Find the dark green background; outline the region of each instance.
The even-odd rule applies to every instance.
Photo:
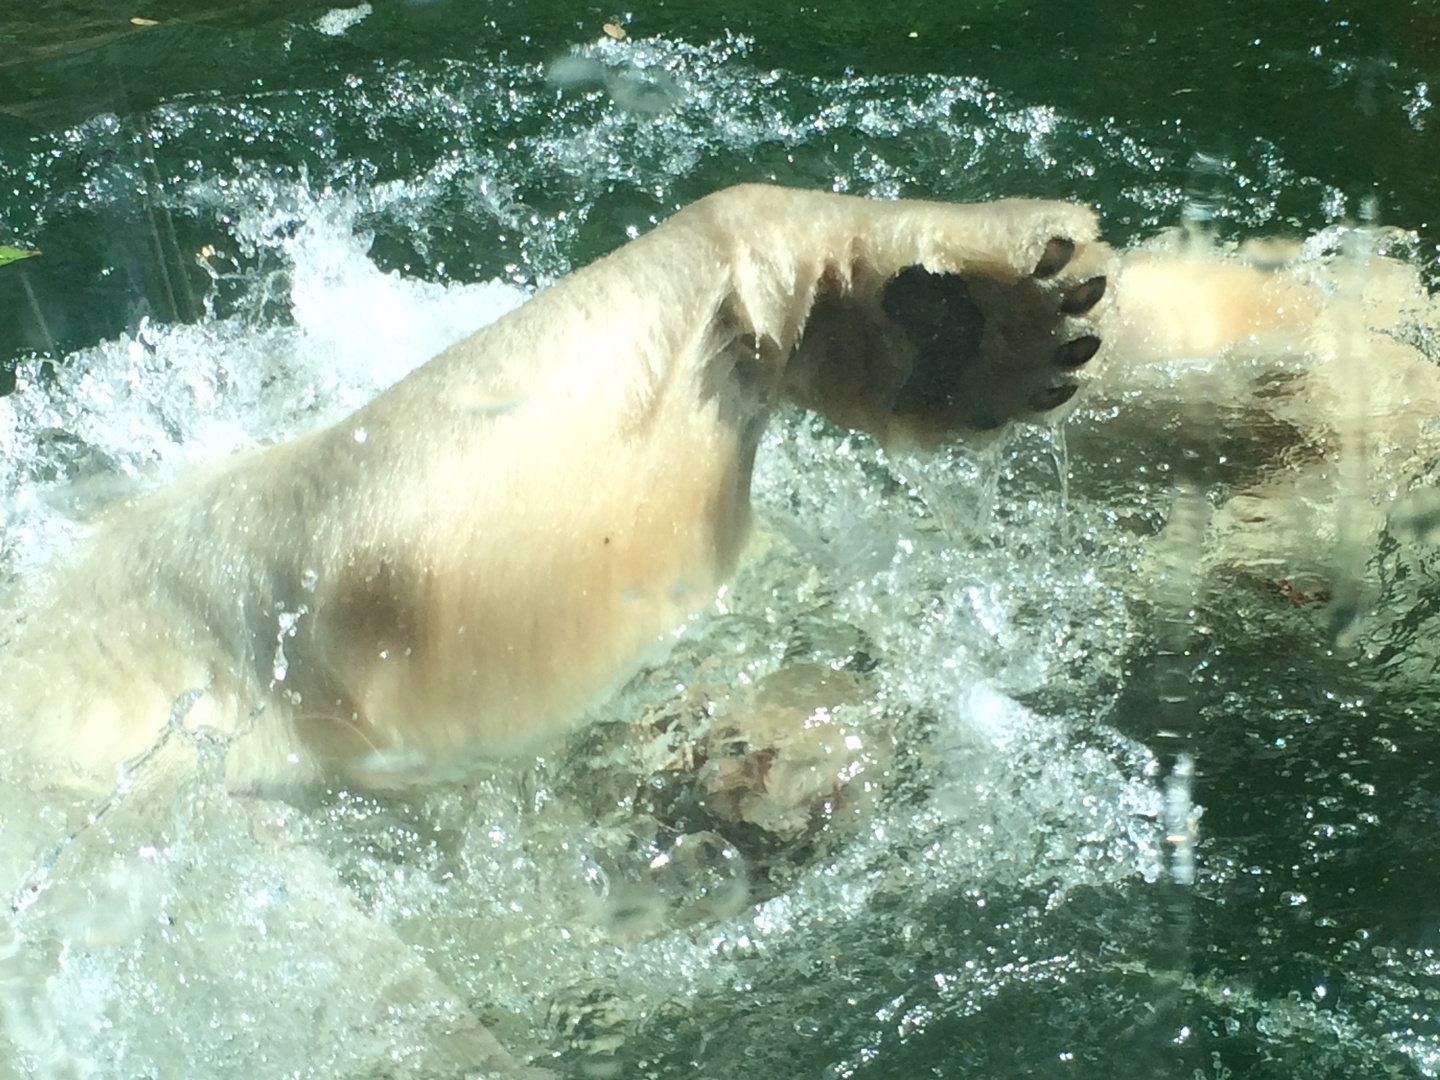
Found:
[[[630,32],[702,43],[733,32],[754,38],[748,59],[757,70],[782,69],[799,79],[974,75],[1018,102],[1052,106],[1078,126],[1111,122],[1166,154],[1155,180],[1195,184],[1197,154],[1218,162],[1253,158],[1261,144],[1273,148],[1290,173],[1340,188],[1354,209],[1365,194],[1376,195],[1382,220],[1430,234],[1440,162],[1437,111],[1420,114],[1429,126],[1417,132],[1404,112],[1405,94],[1424,82],[1440,97],[1440,6],[1425,0],[1207,0],[1179,5],[1124,0],[875,4],[831,0],[814,5],[659,3],[628,6]],[[107,112],[134,126],[158,102],[294,99],[300,113],[346,74],[409,66],[443,79],[443,64],[473,65],[547,63],[622,13],[596,4],[462,0],[382,0],[365,23],[341,39],[300,31],[331,5],[260,0],[227,4],[162,0],[152,4],[15,0],[0,17],[0,160],[19,181],[0,188],[0,241],[42,247],[47,258],[0,275],[0,362],[31,349],[71,349],[134,326],[138,309],[166,319],[195,317],[201,280],[181,253],[223,234],[166,207],[161,172],[185,159],[224,169],[238,148],[223,141],[144,153],[117,145],[91,151],[154,181],[142,204],[65,205],[56,193],[82,186],[81,163],[42,174],[38,199],[23,157],[55,133]],[[328,162],[302,141],[270,143],[257,151],[274,166],[308,165],[319,180],[353,180],[357,159],[371,166],[367,181],[410,177],[433,148],[416,128],[393,123],[379,140],[338,117]],[[1025,194],[1076,197],[1100,206],[1111,238],[1122,241],[1175,218],[1134,213],[1117,190],[1125,178],[1101,173],[1089,184],[1052,172],[1011,176],[968,191],[926,190],[924,168],[909,193],[972,197]],[[804,157],[788,168],[719,155],[667,191],[672,205],[739,178],[778,178],[794,183],[825,183],[834,163]],[[569,262],[586,261],[618,243],[636,200],[614,186],[582,195],[597,207],[568,248]],[[491,234],[469,243],[468,259],[438,247],[429,256],[464,276],[493,276],[508,259]],[[1282,194],[1283,232],[1324,224],[1314,190]],[[375,254],[381,264],[416,268],[425,261],[381,223]],[[565,203],[569,191],[530,191],[530,204]],[[138,13],[161,23],[143,30],[128,23]]]

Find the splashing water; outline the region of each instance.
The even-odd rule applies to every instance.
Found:
[[[1334,719],[1366,708],[1365,696],[1308,653],[1285,688],[1238,663],[1193,702],[1211,737],[1184,778],[1124,696],[1157,630],[1133,584],[1171,499],[1155,495],[1153,447],[1115,451],[1109,481],[1071,460],[1057,431],[1024,431],[986,452],[899,459],[807,415],[782,414],[765,439],[755,481],[761,549],[712,608],[686,623],[670,656],[644,672],[563,748],[409,797],[329,791],[292,804],[229,797],[222,786],[224,746],[186,735],[162,750],[194,758],[193,779],[179,791],[150,788],[143,767],[103,801],[34,795],[11,783],[0,800],[0,855],[13,905],[0,930],[0,1014],[14,1054],[0,1056],[0,1076],[452,1075],[483,1060],[498,1075],[512,1068],[492,1040],[568,1075],[908,1075],[954,1046],[987,1046],[977,1031],[1033,1032],[1049,1061],[1174,1049],[1188,1065],[1212,1065],[1178,1033],[1208,1023],[1236,1059],[1325,1057],[1332,1076],[1395,1052],[1434,1076],[1434,1018],[1410,1018],[1409,991],[1433,986],[1432,956],[1369,953],[1343,976],[1378,1002],[1339,1013],[1324,981],[1289,990],[1346,951],[1321,940],[1347,916],[1335,906],[1298,930],[1268,914],[1258,925],[1303,939],[1302,975],[1282,969],[1283,947],[1230,940],[1221,909],[1286,892],[1285,917],[1318,907],[1279,852],[1195,842],[1207,763],[1228,761],[1224,748],[1309,738],[1312,765],[1357,732]],[[1,569],[9,582],[33,579],[100,506],[223,455],[336,421],[451,342],[508,311],[543,284],[738,173],[889,197],[1098,191],[1145,230],[1193,198],[1164,171],[1184,143],[1161,131],[1152,140],[1007,97],[976,79],[931,76],[813,79],[753,68],[744,37],[699,46],[667,39],[594,43],[547,67],[493,61],[352,71],[334,88],[167,103],[135,125],[103,116],[0,168],[23,182],[34,227],[63,217],[74,198],[123,217],[137,195],[200,252],[170,267],[199,297],[195,319],[143,314],[98,344],[19,364],[16,393],[0,400]],[[1306,833],[1317,865],[1367,829],[1365,762],[1273,780]],[[1206,216],[1255,228],[1318,192],[1262,145],[1207,172]],[[1249,592],[1213,585],[1193,598],[1207,641],[1235,619],[1250,642],[1304,637]],[[826,783],[768,803],[734,779],[766,757],[817,763]],[[1174,890],[1189,887],[1185,949],[1209,933],[1221,956],[1210,966],[1162,955],[1152,928],[1173,923]],[[1183,677],[1199,684],[1211,659],[1182,640]],[[284,679],[284,638],[302,611],[277,624],[275,679]],[[1275,967],[1254,977],[1239,958],[1260,950]],[[770,746],[738,737],[769,723]],[[1186,828],[1183,860],[1166,839]]]

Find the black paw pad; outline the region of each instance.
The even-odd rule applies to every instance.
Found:
[[[1045,412],[1059,407],[1071,399],[1078,390],[1078,384],[1060,384],[1053,386],[1047,387],[1034,395],[1029,402],[1031,409],[1037,412]]]
[[[1040,279],[1049,278],[1060,272],[1070,261],[1075,252],[1075,244],[1069,239],[1056,237],[1048,241],[1040,259],[1033,272],[1033,276]]]
[[[1067,315],[1081,315],[1091,310],[1100,300],[1106,291],[1107,279],[1103,276],[1096,276],[1077,286],[1062,299],[1060,306],[1061,313]]]
[[[917,265],[906,268],[888,282],[882,297],[882,309],[904,332],[915,352],[911,373],[898,392],[892,407],[897,415],[949,412],[965,405],[959,398],[959,383],[975,367],[986,320],[963,277],[954,273],[934,274]],[[972,425],[984,428],[998,426],[993,418],[976,415],[968,418]]]
[[[884,319],[883,341],[896,350],[894,373],[903,379],[885,403],[893,416],[909,421],[900,429],[924,433],[996,430],[1010,420],[1051,412],[1068,402],[1079,389],[1074,380],[1063,375],[1089,363],[1100,351],[1101,339],[1078,324],[1105,296],[1107,282],[1103,274],[1080,281],[1067,272],[1077,258],[1077,245],[1067,238],[1051,238],[1032,274],[1017,281],[981,274],[935,273],[913,265],[890,277],[879,297]]]
[[[1093,358],[1100,348],[1101,339],[1094,335],[1084,335],[1061,345],[1055,350],[1054,361],[1057,366],[1063,369],[1072,369],[1083,365]]]

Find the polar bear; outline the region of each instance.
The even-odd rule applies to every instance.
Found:
[[[46,601],[8,632],[3,694],[24,753],[60,772],[106,784],[178,723],[228,739],[227,774],[236,790],[284,788],[331,772],[370,785],[435,775],[474,753],[517,749],[567,725],[589,700],[625,676],[660,636],[709,599],[736,561],[748,526],[748,484],[758,436],[773,405],[791,399],[892,442],[988,435],[1014,416],[1042,416],[1066,402],[1100,343],[1085,321],[1104,293],[1104,260],[1090,212],[1063,204],[1011,202],[980,206],[880,202],[757,186],[712,195],[442,354],[339,425],[227,463],[106,514],[82,560],[58,573]]]
[[[519,751],[572,725],[587,703],[624,679],[667,632],[709,600],[739,558],[749,522],[748,487],[759,434],[775,406],[795,402],[896,447],[992,439],[1009,421],[1051,417],[1066,408],[1103,342],[1144,364],[1314,323],[1322,306],[1315,287],[1235,262],[1209,270],[1172,252],[1121,258],[1098,239],[1091,211],[1066,203],[1007,201],[978,205],[878,201],[751,184],[713,194],[443,353],[340,424],[224,463],[103,514],[82,557],[39,585],[0,632],[6,659],[0,678],[4,743],[53,783],[103,789],[183,728],[223,741],[228,784],[236,791],[275,791],[329,777],[379,787],[446,775],[476,755]]]

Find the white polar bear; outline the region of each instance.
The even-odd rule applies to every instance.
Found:
[[[1147,361],[1209,350],[1266,330],[1313,323],[1320,305],[1313,287],[1238,264],[1206,269],[1173,254],[1116,260],[1086,209],[1059,203],[1012,201],[970,206],[871,200],[747,185],[710,196],[443,353],[341,424],[226,463],[105,514],[81,560],[58,571],[2,632],[6,659],[0,678],[5,743],[59,784],[109,788],[119,767],[153,752],[177,726],[206,731],[225,742],[227,777],[233,790],[275,790],[333,773],[357,784],[389,785],[453,771],[473,755],[519,749],[574,722],[586,703],[625,677],[662,636],[710,598],[737,561],[747,530],[750,473],[760,432],[774,406],[794,401],[893,445],[988,438],[1010,419],[1047,416],[1067,402],[1106,334],[1113,350]]]

